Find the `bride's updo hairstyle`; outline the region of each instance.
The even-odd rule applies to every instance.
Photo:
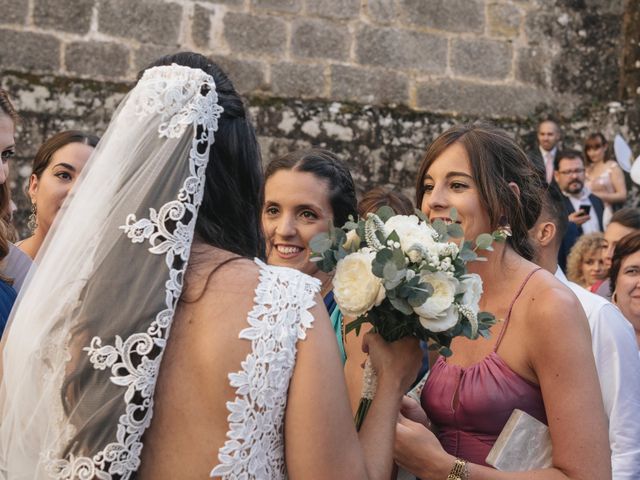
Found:
[[[443,133],[429,146],[418,172],[416,190],[416,208],[421,208],[424,192],[424,178],[431,165],[449,146],[458,143],[465,149],[469,158],[472,174],[479,191],[480,199],[483,207],[488,213],[492,230],[508,222],[513,234],[506,242],[520,255],[529,260],[533,257],[533,248],[528,239],[528,230],[533,227],[540,213],[544,190],[542,183],[522,149],[502,130],[487,124],[477,123],[454,126]],[[510,183],[517,185],[519,193],[515,192]]]
[[[260,222],[261,214],[261,198],[260,194],[263,177],[260,151],[255,132],[247,116],[244,104],[227,75],[214,63],[200,54],[188,52],[161,57],[147,68],[176,64],[202,70],[214,79],[218,96],[218,103],[224,110],[220,117],[214,143],[210,151],[210,160],[207,167],[203,201],[199,210],[196,226],[196,235],[206,243],[248,258],[264,258],[264,241]]]

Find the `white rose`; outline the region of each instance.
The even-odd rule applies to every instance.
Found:
[[[436,333],[448,330],[456,325],[459,317],[457,306],[454,304],[435,318],[426,318],[421,316],[419,320],[422,326],[429,331]]]
[[[333,280],[334,294],[337,304],[344,315],[355,317],[361,316],[383,300],[385,294],[381,279],[373,275],[371,265],[376,252],[364,251],[358,251],[347,256],[338,262]]]
[[[413,215],[408,216],[404,215],[397,215],[389,219],[385,224],[385,228],[389,233],[394,230],[398,234],[403,251],[407,252],[413,245],[417,244],[421,245],[428,250],[434,248],[436,244],[434,238],[438,235],[433,228],[420,220],[417,216]]]
[[[481,277],[477,274],[471,273],[462,277],[460,292],[464,292],[464,294],[461,303],[468,306],[473,309],[473,311],[477,313],[479,309],[479,302],[483,291],[483,287]]]
[[[432,319],[441,316],[451,305],[454,301],[454,298],[460,284],[457,279],[442,272],[436,272],[434,273],[426,273],[421,276],[422,281],[430,284],[433,289],[433,294],[421,305],[414,308],[415,313],[419,316],[425,319]]]

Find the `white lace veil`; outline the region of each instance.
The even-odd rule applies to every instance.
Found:
[[[155,382],[182,286],[183,273],[188,262],[197,214],[203,196],[205,171],[221,111],[213,78],[202,70],[175,65],[150,68],[122,102],[106,132],[61,211],[39,255],[39,264],[21,293],[3,341],[2,382],[0,389],[0,479],[128,479],[138,469],[143,434],[151,421]]]

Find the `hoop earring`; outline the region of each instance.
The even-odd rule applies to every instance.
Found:
[[[33,202],[31,208],[31,213],[28,218],[28,222],[27,226],[33,235],[38,225],[37,222],[37,208],[35,202]]]

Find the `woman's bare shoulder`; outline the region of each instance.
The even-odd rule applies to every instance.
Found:
[[[539,270],[532,278],[523,296],[526,301],[525,315],[531,320],[527,322],[528,327],[538,332],[542,335],[547,334],[552,329],[557,332],[567,329],[588,330],[588,323],[583,309],[574,293],[563,283],[552,274],[544,270]]]

